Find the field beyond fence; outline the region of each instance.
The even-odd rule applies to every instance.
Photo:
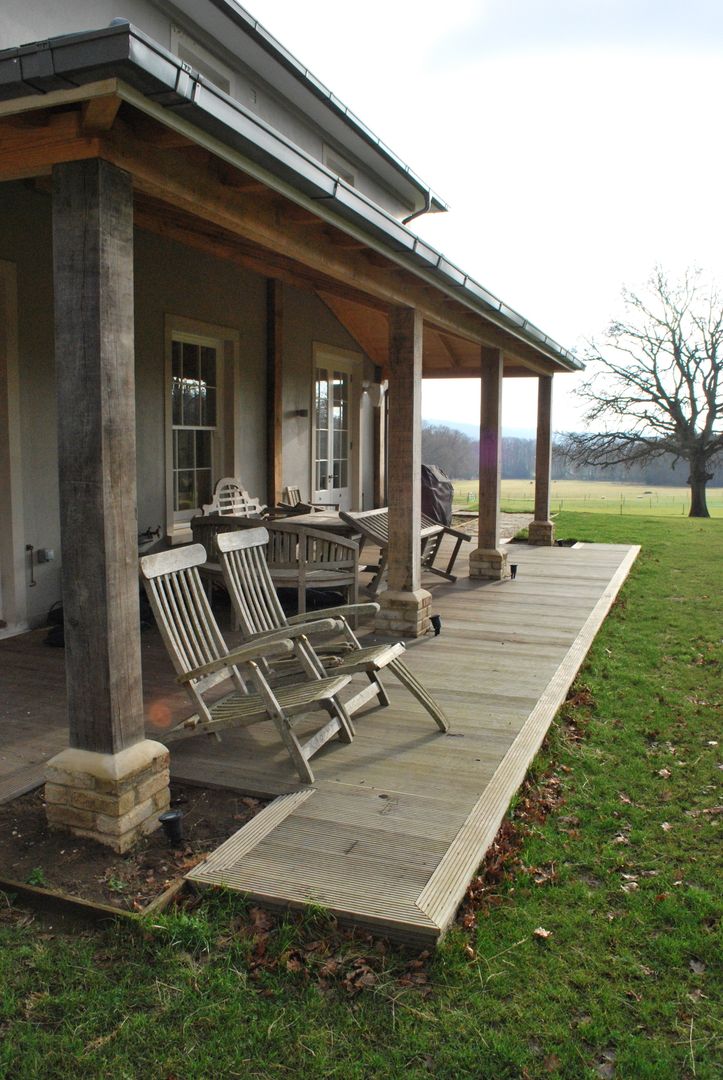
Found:
[[[687,516],[690,504],[690,492],[688,487],[650,487],[640,484],[627,484],[599,481],[558,480],[551,483],[551,511],[587,511],[600,513],[637,514],[660,516]],[[501,499],[502,509],[507,512],[534,512],[534,482],[530,480],[509,480],[502,480]],[[476,507],[478,499],[478,484],[476,480],[454,480],[454,507],[460,509]],[[712,517],[723,517],[723,488],[708,488],[707,497],[708,509]]]

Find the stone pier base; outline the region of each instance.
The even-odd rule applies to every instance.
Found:
[[[545,546],[553,546],[555,542],[555,529],[554,524],[551,520],[543,521],[536,520],[531,522],[528,528],[528,542],[530,545]]]
[[[478,549],[470,552],[469,561],[469,575],[471,579],[501,580],[509,577],[507,553],[498,549]]]
[[[387,590],[379,596],[380,610],[376,618],[375,628],[381,633],[411,637],[420,637],[430,630],[431,594],[426,590],[420,589],[415,591],[399,591]]]
[[[122,854],[133,847],[134,841],[158,828],[158,815],[169,807],[169,753],[166,747],[152,740],[144,740],[116,754],[104,754],[73,748],[67,748],[47,763],[45,793],[47,818],[50,825],[99,842]]]

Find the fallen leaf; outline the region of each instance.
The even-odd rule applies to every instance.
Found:
[[[658,772],[658,776],[664,779],[669,779],[672,774],[670,770],[666,768],[661,768]]]
[[[706,969],[706,965],[703,961],[693,958],[689,962],[689,969],[695,974],[699,975],[704,973]]]
[[[561,1065],[561,1060],[554,1054],[549,1054],[543,1061],[543,1067],[546,1072],[553,1072],[558,1071]]]
[[[665,831],[669,831],[674,827],[668,822],[664,822],[660,825],[664,832]]]
[[[533,936],[537,937],[537,938],[542,940],[546,940],[551,937],[553,932],[546,929],[542,927],[537,927],[533,932]]]
[[[249,916],[253,929],[258,933],[266,933],[273,927],[273,918],[267,910],[257,907],[252,907],[249,911]]]
[[[632,800],[623,792],[618,793],[619,800],[623,803],[628,805],[632,805]]]

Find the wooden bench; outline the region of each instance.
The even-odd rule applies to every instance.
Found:
[[[452,571],[462,543],[471,541],[471,536],[465,532],[446,526],[422,514],[420,537],[422,569],[455,583],[456,577]],[[389,539],[388,530],[388,507],[357,512],[340,512],[341,519],[359,530],[362,536],[361,549],[367,541],[380,548],[380,561],[367,591],[372,595],[376,595],[387,568]],[[445,568],[435,565],[443,541],[446,536],[452,537],[455,541],[453,550]]]
[[[277,509],[287,514],[301,514],[313,512],[322,512],[329,509],[338,510],[339,503],[331,503],[307,502],[302,499],[299,486],[287,486],[283,489],[282,496]]]
[[[261,521],[257,518],[214,514],[194,517],[191,522],[194,542],[202,544],[208,553],[208,561],[201,570],[215,583],[222,581],[221,567],[218,561],[215,538],[218,533],[259,527],[262,523],[269,533],[266,555],[271,576],[276,588],[296,588],[299,613],[306,611],[306,593],[308,589],[343,591],[349,603],[356,603],[358,598],[359,547],[357,543],[344,537],[296,523],[294,518],[277,521]]]
[[[214,515],[244,517],[261,517],[266,508],[257,498],[250,496],[239,480],[232,477],[224,477],[217,482],[211,502],[203,506],[202,510],[203,516]]]

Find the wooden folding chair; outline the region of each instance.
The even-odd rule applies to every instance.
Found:
[[[156,621],[176,671],[197,710],[193,715],[162,735],[164,742],[202,731],[214,733],[228,726],[273,722],[303,782],[314,782],[308,759],[336,735],[342,742],[350,742],[354,733],[348,713],[337,697],[350,681],[350,674],[338,672],[331,678],[307,661],[302,641],[306,628],[302,623],[229,652],[217,624],[200,581],[199,568],[206,560],[206,550],[200,545],[192,545],[140,558],[140,571]],[[293,639],[300,640],[300,659],[307,681],[272,689],[266,674],[267,657],[289,655],[294,647]],[[329,721],[301,744],[293,729],[298,719],[319,708],[329,714]],[[225,680],[230,680],[231,692],[210,704],[204,695]],[[325,618],[325,633],[339,629],[334,619]],[[250,692],[249,681],[256,692]]]
[[[454,583],[457,579],[452,571],[462,543],[471,541],[471,535],[435,521],[422,513],[420,533],[422,569],[442,577]],[[388,507],[359,512],[340,512],[340,518],[362,534],[362,548],[367,542],[380,548],[380,559],[371,582],[366,588],[369,595],[375,596],[387,570],[389,537]],[[456,542],[445,568],[436,565],[436,560],[445,536],[451,536]]]
[[[258,641],[290,632],[299,624],[306,626],[306,634],[303,644],[306,662],[312,663],[320,676],[326,674],[324,663],[308,639],[312,634],[313,623],[309,614],[287,618],[280,604],[264,553],[269,536],[265,527],[217,534],[216,541],[220,564],[242,633],[248,639]],[[334,671],[348,675],[364,672],[370,683],[344,704],[351,716],[375,695],[383,706],[390,702],[379,676],[380,671],[389,670],[423,706],[443,732],[448,730],[448,720],[440,707],[401,660],[406,647],[401,642],[363,647],[348,622],[349,617],[376,614],[380,606],[375,603],[362,603],[324,609],[318,613],[318,620],[339,619],[342,624],[346,649],[335,661]]]

